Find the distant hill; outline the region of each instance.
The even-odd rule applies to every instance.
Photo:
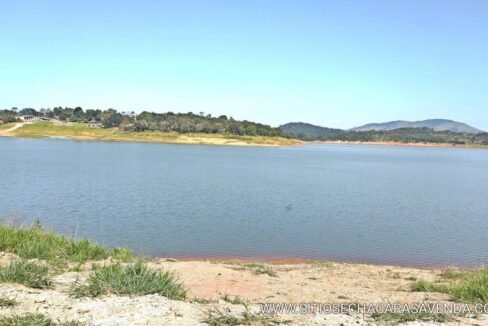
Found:
[[[338,135],[345,132],[344,130],[324,127],[319,126],[307,123],[297,122],[292,122],[279,126],[278,128],[287,133],[300,139],[311,140],[325,138]]]
[[[435,131],[449,131],[457,133],[464,133],[475,134],[484,132],[466,124],[450,120],[442,119],[428,119],[430,120],[416,121],[394,121],[382,123],[373,123],[350,129],[356,131],[368,131],[375,130],[379,131],[384,130],[392,130],[404,128],[427,128],[432,129]]]
[[[328,128],[300,122],[288,123],[278,127],[281,131],[291,136],[307,141],[333,141],[356,142],[387,142],[410,143],[428,143],[461,145],[488,146],[488,133],[483,132],[468,125],[449,120],[427,120],[417,122],[399,121],[395,121],[382,124],[371,124],[356,128],[345,130]]]

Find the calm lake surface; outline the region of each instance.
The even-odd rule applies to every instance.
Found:
[[[43,224],[58,231],[92,239],[109,246],[130,246],[137,254],[180,257],[315,258],[351,261],[435,266],[456,265],[475,266],[488,263],[488,150],[338,145],[310,145],[298,147],[274,148],[126,143],[80,142],[67,140],[0,138],[0,217],[20,216],[30,221],[39,217]]]

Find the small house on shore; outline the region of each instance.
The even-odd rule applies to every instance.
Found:
[[[101,123],[97,121],[93,120],[92,120],[88,122],[87,125],[90,128],[99,128],[101,127]]]
[[[33,123],[39,120],[39,118],[35,116],[31,115],[24,115],[19,117],[20,120],[25,123]]]

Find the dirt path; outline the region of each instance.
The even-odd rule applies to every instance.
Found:
[[[12,133],[14,131],[17,129],[21,128],[24,124],[25,123],[16,123],[14,126],[8,129],[2,130],[0,128],[0,136],[7,136],[5,137],[13,136]]]

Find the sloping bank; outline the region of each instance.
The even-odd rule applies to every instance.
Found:
[[[131,132],[122,131],[117,128],[89,128],[85,124],[77,123],[68,124],[66,123],[39,122],[32,124],[25,124],[9,133],[4,132],[4,136],[9,135],[17,137],[22,137],[39,138],[44,137],[67,138],[78,140],[132,142],[161,143],[186,144],[230,145],[235,146],[286,146],[303,144],[301,140],[276,137],[252,136],[239,136],[228,134],[215,134],[193,133],[184,134],[174,133],[168,133],[155,131]]]
[[[304,309],[312,306],[297,306],[295,313],[268,305],[264,313],[262,303],[313,303],[353,305],[384,302],[411,304],[422,302],[429,304],[458,302],[483,303],[488,299],[480,295],[487,292],[485,285],[478,279],[485,271],[465,270],[442,270],[316,261],[293,263],[283,263],[231,261],[179,261],[169,258],[149,259],[134,256],[128,249],[121,248],[109,249],[87,240],[75,240],[68,236],[61,236],[45,231],[39,223],[26,228],[17,228],[0,224],[0,325],[264,325],[290,324],[295,325],[349,325],[386,323],[391,324],[413,321],[417,324],[440,322],[451,324],[482,324],[488,322],[485,315],[467,316],[425,313],[390,313],[366,314],[353,309],[343,314],[313,313]],[[455,285],[474,295],[458,297],[453,289]]]

